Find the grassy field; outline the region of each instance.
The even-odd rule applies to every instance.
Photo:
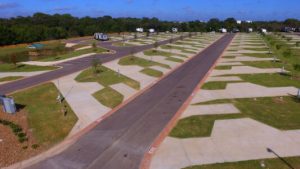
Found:
[[[210,136],[214,122],[215,120],[228,119],[240,118],[245,117],[249,117],[256,120],[279,129],[286,130],[300,129],[300,114],[299,116],[300,109],[299,105],[300,101],[294,98],[290,97],[282,97],[282,100],[278,97],[265,97],[267,98],[247,99],[237,99],[227,100],[229,99],[211,101],[204,104],[227,103],[232,103],[240,110],[240,114],[211,115],[205,115],[193,116],[181,119],[173,129],[169,136],[181,138],[200,137],[205,137]]]
[[[189,48],[187,48],[176,46],[164,45],[160,47],[163,49],[170,49],[168,50],[175,49],[182,51],[180,52],[191,54],[195,54],[198,52],[190,51]]]
[[[2,63],[1,65],[0,63],[0,71],[3,72],[25,72],[40,71],[49,70],[53,70],[57,69],[57,67],[49,66],[37,66],[33,65],[17,64],[16,66],[13,64]]]
[[[172,57],[169,57],[165,60],[174,61],[172,62],[177,62],[181,63],[185,61],[184,60]]]
[[[273,58],[274,54],[262,53],[243,53],[244,56],[258,57],[261,58]]]
[[[27,90],[21,91],[12,95],[14,98],[16,103],[23,106],[27,113],[27,117],[28,123],[33,132],[34,136],[40,145],[50,146],[64,139],[68,134],[78,119],[66,102],[63,104],[66,105],[67,111],[66,115],[61,111],[63,106],[57,102],[56,98],[59,92],[55,86],[51,83],[47,83]]]
[[[215,69],[218,70],[230,70],[232,67],[233,66],[227,65],[222,66],[224,65],[220,66],[216,66]]]
[[[122,95],[113,89],[108,86],[119,83],[123,83],[137,90],[140,88],[140,83],[127,77],[122,75],[122,74],[118,75],[116,71],[115,73],[114,71],[103,66],[101,66],[97,69],[99,69],[101,73],[95,74],[92,67],[80,73],[75,79],[76,80],[80,82],[97,82],[105,87],[101,90],[97,92],[93,95],[100,103],[108,107],[113,108],[119,104],[123,101],[123,95]]]
[[[283,65],[283,63],[279,61],[274,61],[276,62],[272,61],[247,61],[245,62],[241,62],[245,65],[259,68],[281,68]]]
[[[75,51],[73,51],[69,53],[62,55],[61,55],[50,57],[45,58],[40,60],[41,61],[54,61],[66,59],[79,56],[84,54],[91,53],[101,53],[107,51],[106,49],[102,48],[97,48],[96,50],[91,48],[90,49],[86,49]]]
[[[109,87],[105,87],[105,88],[93,94],[94,97],[101,103],[105,106],[112,108],[113,108],[122,103],[123,99],[123,95],[121,94]]]
[[[278,158],[274,158],[270,159],[252,160],[248,161],[232,162],[214,164],[206,165],[193,166],[185,168],[183,169],[262,169],[261,162],[264,161],[265,167],[263,168],[270,169],[291,169],[285,162]],[[300,157],[287,157],[282,159],[286,160],[285,161],[295,169],[299,169],[300,167]]]
[[[140,58],[133,56],[129,56],[127,57],[123,57],[123,58],[119,60],[119,64],[122,65],[136,65],[147,68],[145,67],[156,66],[154,65],[160,66],[166,68],[171,68],[167,65],[163,64]]]
[[[204,84],[201,88],[201,89],[210,90],[220,90],[225,89],[227,84],[229,83],[233,83],[233,82],[237,83],[240,81],[218,81],[214,82],[216,81],[210,81],[212,82],[208,82],[204,83]]]
[[[179,120],[177,124],[172,130],[170,133],[170,137],[183,138],[202,137],[207,137],[211,135],[211,133],[214,123],[215,120],[224,119],[228,119],[239,118],[243,116],[240,114],[230,114],[228,115],[213,115],[193,116],[189,117]]]
[[[140,71],[140,72],[150,76],[156,77],[160,77],[164,74],[162,72],[154,69],[148,68],[146,68]]]
[[[177,56],[186,57],[185,55],[170,53],[172,52],[167,52],[159,50],[148,50],[143,52],[145,53],[143,54],[150,56],[158,56],[156,55],[160,56],[171,57],[175,55]]]
[[[275,73],[271,74],[248,74],[238,75],[239,77],[245,81],[256,84],[262,85],[268,87],[279,87],[292,86],[300,88],[300,79],[295,79],[288,75],[282,75],[278,73]]]
[[[123,83],[133,88],[138,90],[140,87],[139,83],[138,82],[127,77],[121,74],[119,75],[114,71],[103,66],[101,66],[98,68],[102,71],[100,73],[96,74],[95,75],[92,68],[90,68],[80,73],[75,79],[76,81],[83,82],[97,82],[105,87],[107,87],[107,86],[119,83]]]
[[[16,80],[23,78],[22,76],[10,76],[6,77],[0,78],[0,82],[6,82]]]
[[[278,57],[284,64],[286,69],[292,72],[290,73],[292,74],[296,74],[299,76],[300,76],[300,72],[299,70],[295,70],[293,66],[296,64],[299,64],[300,66],[300,51],[299,49],[295,49],[291,48],[295,45],[289,45],[287,41],[279,38],[279,37],[270,34],[270,35],[263,36],[263,38],[265,41],[271,48],[274,53],[274,55]]]

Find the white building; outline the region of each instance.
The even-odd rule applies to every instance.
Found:
[[[253,28],[248,28],[248,32],[253,32]]]
[[[155,31],[156,30],[152,28],[150,29],[149,30],[150,33],[154,33]]]
[[[247,20],[244,22],[248,23],[252,23],[252,21],[251,20]]]
[[[221,28],[220,31],[222,33],[227,33],[227,29],[223,28]]]
[[[236,22],[237,24],[241,24],[243,22],[241,20],[237,20]]]
[[[136,28],[137,33],[138,32],[142,32],[141,33],[144,31],[143,28]]]

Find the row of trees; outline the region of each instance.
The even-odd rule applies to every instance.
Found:
[[[69,14],[58,14],[50,15],[42,13],[36,13],[32,16],[24,17],[18,17],[6,19],[0,19],[0,45],[5,45],[22,43],[54,39],[58,39],[70,37],[91,35],[95,32],[104,32],[108,33],[113,32],[132,32],[138,27],[142,27],[146,29],[151,28],[161,31],[171,30],[172,27],[177,27],[181,31],[193,32],[195,31],[202,32],[215,30],[216,31],[222,27],[229,29],[229,30],[236,27],[243,31],[250,27],[256,29],[262,27],[264,27],[271,31],[277,31],[283,26],[287,26],[300,27],[300,22],[295,19],[289,19],[283,22],[271,21],[273,22],[264,22],[244,23],[237,25],[235,18],[229,18],[223,21],[215,18],[211,19],[207,22],[194,21],[186,22],[181,22],[161,21],[156,18],[113,18],[110,16],[97,17],[97,18],[86,17],[80,18],[74,17]]]

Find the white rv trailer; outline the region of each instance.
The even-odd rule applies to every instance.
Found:
[[[105,41],[109,40],[109,38],[107,34],[101,33],[94,33],[94,39],[98,40]]]

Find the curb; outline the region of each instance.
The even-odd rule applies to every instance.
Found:
[[[144,156],[144,158],[143,158],[139,168],[142,169],[149,169],[152,158],[159,146],[163,141],[169,134],[170,132],[176,124],[178,120],[181,115],[190,104],[189,104],[192,100],[194,98],[195,94],[201,90],[201,86],[205,83],[206,80],[209,76],[217,64],[224,54],[224,53],[230,45],[235,37],[235,35],[230,42],[228,44],[217,60],[215,62],[206,74],[205,76],[197,85],[190,96],[182,105],[169,122],[161,132],[156,138],[152,144],[149,148],[149,150]]]

